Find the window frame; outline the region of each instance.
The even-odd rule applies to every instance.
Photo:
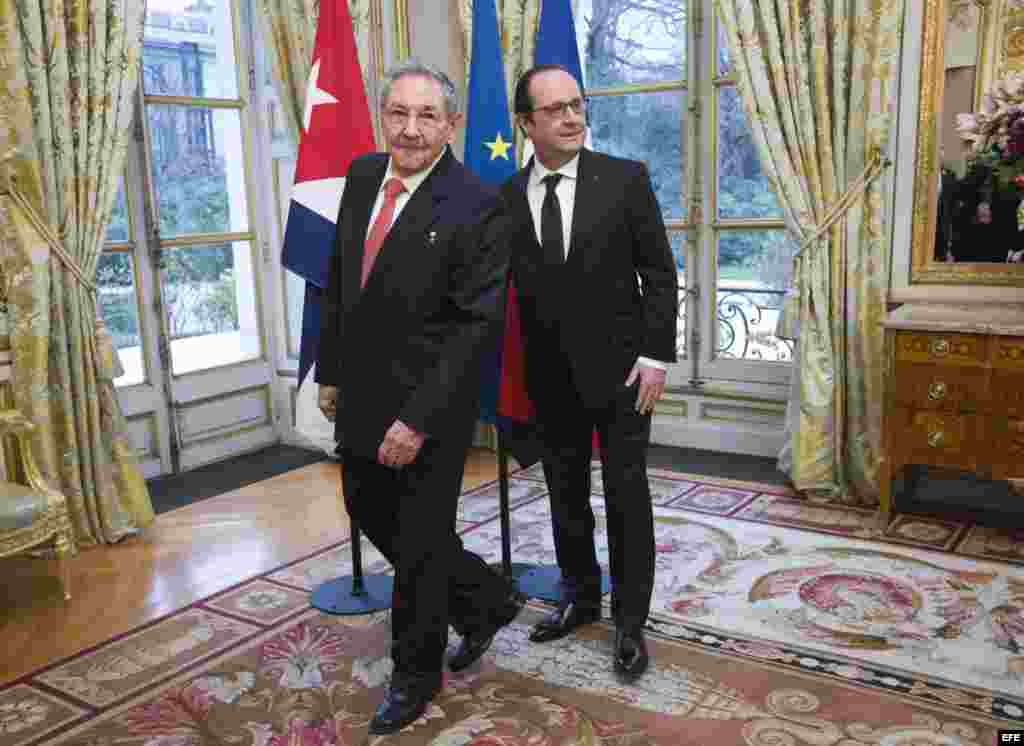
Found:
[[[719,113],[721,90],[737,85],[732,72],[719,72],[719,19],[714,10],[714,0],[689,0],[687,5],[686,33],[687,37],[684,77],[678,80],[599,87],[586,86],[586,96],[592,100],[607,97],[674,91],[685,97],[680,128],[682,163],[682,219],[664,219],[671,240],[674,234],[683,234],[685,284],[680,286],[679,318],[687,320],[678,364],[669,368],[668,385],[675,390],[734,384],[764,386],[777,390],[789,381],[791,362],[727,358],[716,354],[718,328],[718,300],[721,287],[718,264],[718,248],[721,237],[731,231],[785,231],[784,219],[719,217]],[[581,61],[587,66],[581,42]],[[586,38],[577,33],[579,43]],[[576,28],[582,30],[580,17]]]

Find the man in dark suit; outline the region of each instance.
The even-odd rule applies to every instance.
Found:
[[[494,344],[501,329],[508,256],[502,201],[453,158],[449,145],[461,117],[453,85],[443,72],[409,61],[390,72],[381,97],[381,116],[389,153],[368,155],[351,163],[341,206],[321,329],[321,344],[316,368],[320,409],[336,424],[346,509],[395,569],[392,621],[394,673],[387,693],[370,724],[371,734],[391,733],[418,719],[439,689],[449,622],[462,636],[461,646],[448,664],[455,671],[474,663],[487,649],[498,630],[513,619],[523,604],[510,585],[478,556],[465,550],[454,528],[465,459],[477,416],[482,361],[487,345]]]
[[[590,504],[591,431],[598,429],[604,483],[612,585],[612,612],[617,627],[614,668],[624,679],[633,680],[647,668],[648,654],[643,634],[653,588],[655,554],[652,504],[645,468],[653,407],[663,391],[667,364],[676,361],[677,274],[660,211],[645,165],[585,150],[585,101],[575,79],[562,67],[547,65],[528,70],[517,84],[514,103],[518,122],[534,143],[536,157],[501,188],[511,217],[512,270],[519,298],[525,353],[526,388],[535,405],[545,450],[543,468],[550,491],[556,552],[566,590],[566,601],[531,631],[533,642],[553,640],[600,618],[601,578],[593,536],[595,521]]]

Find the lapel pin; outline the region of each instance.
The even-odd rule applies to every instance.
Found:
[[[428,234],[428,241],[431,245],[435,243],[437,238],[437,234],[436,231],[430,231]]]

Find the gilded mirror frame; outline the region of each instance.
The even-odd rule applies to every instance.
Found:
[[[914,174],[910,284],[962,284],[1008,286],[1024,286],[1024,264],[995,262],[941,262],[934,259],[937,211],[938,163],[938,127],[941,120],[945,78],[944,64],[946,24],[952,0],[924,0],[919,91],[919,104]],[[1007,60],[1005,52],[1010,51],[1016,66],[1024,70],[1024,11],[1011,9],[1012,0],[972,0],[980,9],[981,15],[975,107],[979,106],[983,94],[998,77]]]

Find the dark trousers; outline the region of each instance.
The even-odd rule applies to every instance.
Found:
[[[655,558],[653,511],[646,471],[646,457],[651,428],[651,416],[635,412],[638,385],[619,387],[611,404],[597,410],[585,407],[572,382],[572,375],[567,365],[559,367],[561,395],[556,403],[537,410],[545,449],[544,472],[549,489],[556,556],[570,596],[580,603],[600,602],[600,572],[594,540],[595,519],[590,502],[591,479],[592,431],[596,426],[600,441],[612,589],[612,613],[618,626],[641,627],[646,621],[653,591]]]
[[[392,615],[392,654],[396,672],[412,675],[433,675],[441,673],[449,623],[462,635],[489,627],[494,612],[502,607],[511,589],[508,583],[476,554],[465,550],[455,528],[467,444],[452,445],[428,439],[413,463],[401,469],[393,469],[341,449],[345,506],[362,531],[395,568]]]

